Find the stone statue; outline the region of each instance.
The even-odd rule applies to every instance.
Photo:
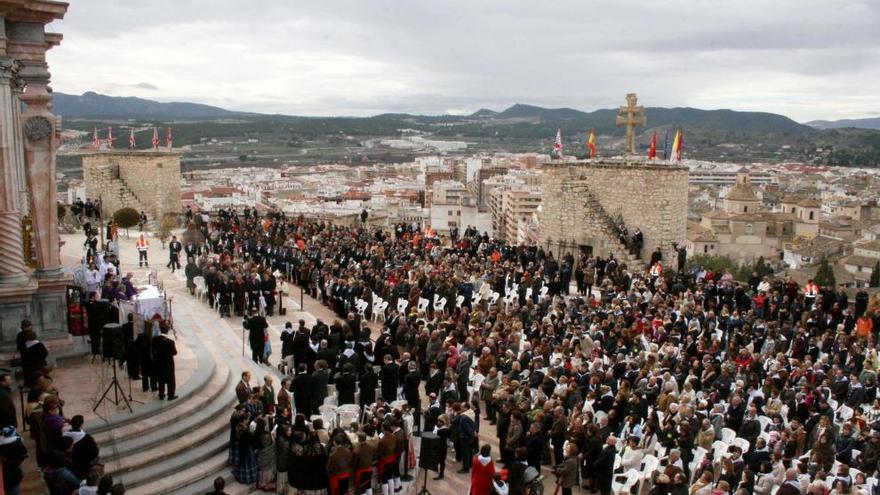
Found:
[[[636,153],[635,146],[635,126],[646,126],[646,118],[643,106],[637,106],[637,95],[634,93],[629,93],[626,98],[628,105],[619,107],[619,112],[616,121],[617,127],[626,126],[626,136],[625,155],[633,155]]]

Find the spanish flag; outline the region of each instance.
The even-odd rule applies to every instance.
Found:
[[[672,151],[670,159],[672,161],[680,161],[682,155],[683,139],[682,130],[680,127],[676,132],[673,142],[672,147]]]
[[[594,158],[596,154],[596,141],[595,134],[593,129],[591,129],[589,135],[587,144],[589,149],[589,158]]]

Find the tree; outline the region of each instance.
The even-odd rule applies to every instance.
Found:
[[[116,211],[113,215],[113,222],[120,228],[124,228],[126,231],[126,235],[128,238],[128,229],[137,225],[140,220],[140,214],[136,209],[129,207],[125,207]]]
[[[172,230],[177,226],[177,220],[174,214],[165,214],[162,219],[159,226],[158,234],[163,250],[165,247],[165,243],[170,239]]]
[[[835,277],[833,270],[826,257],[823,257],[820,263],[820,265],[814,278],[814,282],[821,288],[829,288],[833,289],[836,285]]]
[[[871,276],[869,280],[869,287],[876,288],[880,287],[880,260],[875,265],[872,272]]]
[[[766,264],[766,262],[763,256],[760,256],[756,262],[754,267],[754,271],[757,272],[758,277],[762,277],[772,275],[774,272],[772,268]]]

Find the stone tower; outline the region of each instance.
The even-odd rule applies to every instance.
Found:
[[[97,152],[83,156],[83,173],[87,197],[101,200],[104,215],[108,216],[120,208],[127,207],[146,212],[150,220],[156,220],[167,214],[180,214],[182,210],[180,194],[180,155],[174,152],[150,150],[138,151],[120,151]]]
[[[676,165],[652,163],[641,160],[604,159],[578,162],[554,162],[544,165],[542,188],[543,200],[540,215],[540,246],[558,253],[591,251],[593,256],[613,254],[617,258],[638,264],[636,257],[629,254],[614,232],[621,221],[631,235],[638,227],[645,238],[640,260],[647,260],[656,246],[662,249],[664,266],[673,266],[677,255],[672,243],[683,246],[685,242],[688,192],[688,168]]]

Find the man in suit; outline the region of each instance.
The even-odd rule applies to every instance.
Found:
[[[400,370],[399,365],[395,363],[390,355],[386,354],[384,357],[384,364],[380,373],[382,399],[389,403],[395,401],[397,398],[397,391],[398,387]]]
[[[603,449],[593,464],[594,471],[596,478],[597,489],[603,495],[610,495],[612,490],[613,473],[616,451],[616,443],[617,439],[613,436],[609,436]]]
[[[308,416],[312,408],[312,396],[314,387],[312,378],[307,369],[306,364],[300,364],[297,368],[298,373],[294,378],[291,385],[291,391],[293,392],[294,402],[297,412]]]
[[[408,366],[409,372],[404,376],[403,392],[409,406],[413,412],[414,420],[414,434],[419,437],[419,426],[421,422],[420,394],[419,389],[421,382],[421,375],[418,370],[418,364],[414,361],[409,361]]]
[[[342,372],[336,376],[336,387],[338,394],[338,405],[354,404],[355,400],[355,393],[357,382],[357,378],[354,373],[354,365],[350,363],[346,363],[342,368]]]
[[[169,401],[178,398],[175,394],[176,385],[174,363],[174,357],[177,353],[175,342],[171,339],[167,337],[168,327],[162,326],[160,335],[154,338],[152,343],[154,364],[157,380],[158,378],[159,400],[165,399],[167,390],[167,398]]]
[[[182,250],[182,244],[178,241],[176,236],[172,236],[172,240],[169,244],[169,263],[165,266],[171,269],[173,274],[176,269],[180,269],[181,266],[179,261],[180,253]]]
[[[246,371],[241,373],[241,378],[240,382],[236,385],[236,395],[238,400],[240,404],[244,404],[248,399],[252,393],[252,388],[249,383],[251,378],[250,372]]]

